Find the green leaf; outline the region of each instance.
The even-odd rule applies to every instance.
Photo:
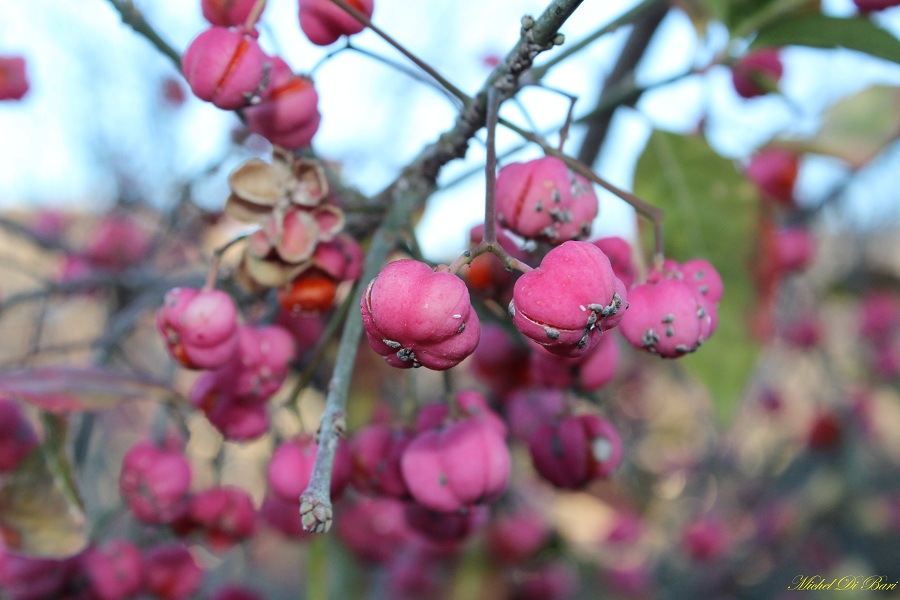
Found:
[[[752,47],[778,47],[796,45],[820,48],[845,48],[858,51],[900,64],[900,40],[867,18],[858,17],[850,18],[838,18],[820,14],[805,14],[788,17],[772,22],[761,28],[752,43]]]
[[[695,353],[677,360],[690,373],[707,386],[715,402],[718,416],[723,422],[729,418],[741,397],[759,352],[759,345],[749,334],[747,326],[755,297],[749,266],[755,242],[758,202],[753,186],[736,170],[732,162],[716,154],[700,136],[681,136],[656,130],[651,137],[637,165],[634,188],[637,195],[666,211],[663,225],[666,256],[683,262],[692,258],[703,258],[711,262],[722,276],[725,292],[719,307],[718,331]]]
[[[838,157],[846,161],[854,168],[863,167],[890,143],[900,137],[900,88],[880,85],[870,87],[847,97],[832,105],[824,115],[822,127],[812,139],[799,141],[779,141],[779,145],[785,146],[799,152],[810,152]]]

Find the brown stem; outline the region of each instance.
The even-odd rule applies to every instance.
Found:
[[[496,244],[497,239],[496,226],[496,168],[497,162],[495,137],[499,112],[500,100],[496,89],[491,88],[488,93],[486,125],[487,133],[487,153],[485,169],[486,188],[485,201],[485,220],[483,238],[485,244]]]
[[[633,79],[636,66],[644,55],[650,41],[669,9],[665,2],[655,5],[637,19],[612,71],[606,80],[597,103],[603,105],[609,95],[616,92],[621,82],[627,79]],[[578,160],[587,165],[593,165],[606,138],[616,105],[598,115],[590,122],[578,154]],[[637,95],[629,99],[632,105],[637,99]]]
[[[447,268],[451,273],[458,273],[462,267],[471,263],[474,259],[483,254],[488,253],[492,253],[500,259],[503,264],[507,269],[514,270],[524,273],[534,269],[525,263],[511,256],[500,244],[495,242],[490,243],[484,240],[464,252]]]
[[[128,25],[138,33],[142,35],[155,47],[166,56],[172,60],[179,72],[181,71],[181,54],[165,41],[160,36],[152,26],[148,23],[135,5],[132,0],[108,0],[119,13],[124,23]]]
[[[252,33],[255,26],[259,20],[264,9],[267,3],[267,0],[257,0],[247,18],[244,24],[244,28],[248,33]]]

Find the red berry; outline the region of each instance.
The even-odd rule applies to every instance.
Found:
[[[269,75],[270,84],[262,101],[245,109],[247,124],[250,130],[264,137],[273,143],[288,149],[295,149],[309,145],[319,126],[321,118],[318,108],[318,94],[310,78],[294,74],[289,66],[279,57],[272,57]]]
[[[245,24],[257,1],[258,0],[201,0],[201,7],[204,18],[212,25],[223,27],[237,27]]]
[[[187,548],[180,544],[163,544],[153,547],[146,553],[144,561],[148,591],[161,600],[187,600],[192,597],[201,585],[204,575],[203,569]]]
[[[581,489],[594,479],[608,478],[621,462],[623,452],[621,439],[615,427],[608,421],[592,414],[563,417],[559,422],[543,424],[529,438],[529,448],[535,469],[546,479],[557,487],[564,489]]]
[[[324,46],[334,42],[344,35],[351,35],[362,31],[364,26],[340,7],[329,0],[299,0],[299,18],[301,29],[313,44]],[[347,0],[349,4],[371,19],[374,7],[374,0]]]
[[[207,101],[224,110],[232,110],[248,106],[251,98],[259,92],[266,71],[265,64],[271,61],[264,53],[255,39],[243,31],[221,27],[213,27],[199,34],[189,45],[182,58],[182,71],[194,94],[202,100]]]
[[[285,311],[293,313],[321,313],[333,307],[337,289],[337,282],[317,269],[311,269],[302,273],[285,287],[280,289],[278,293],[278,302]]]
[[[524,163],[512,163],[500,169],[496,183],[496,202],[498,222],[510,230],[528,239],[538,239],[557,244],[570,240],[583,238],[589,235],[593,220],[598,212],[598,200],[589,181],[574,172],[560,159],[549,156]]]
[[[514,325],[525,335],[557,355],[571,357],[582,355],[598,344],[602,331],[615,327],[621,320],[627,307],[625,286],[614,274],[608,258],[595,246],[586,242],[569,241],[549,251],[537,269],[526,273],[517,280],[509,310]]]
[[[753,155],[746,169],[746,173],[751,182],[758,188],[765,200],[788,207],[794,206],[794,188],[799,170],[799,156],[794,152],[783,148],[771,147],[760,151]]]
[[[783,67],[778,49],[767,48],[752,52],[740,58],[732,67],[732,79],[734,87],[738,94],[745,98],[752,98],[770,93],[778,84],[783,74]]]
[[[205,490],[197,493],[192,497],[186,518],[189,529],[200,529],[213,551],[222,552],[253,535],[256,526],[255,513],[252,500],[248,493],[240,488],[232,486],[223,486]]]
[[[867,13],[880,11],[900,5],[900,0],[854,0],[854,3],[861,13]]]
[[[435,272],[424,263],[404,258],[388,264],[377,277],[370,282],[361,299],[360,308],[370,346],[393,366],[403,368],[424,366],[436,370],[446,370],[456,365],[473,352],[479,341],[480,329],[478,317],[472,308],[467,288],[461,279],[447,272]]]
[[[503,437],[487,419],[470,417],[447,425],[426,430],[415,437],[406,448],[401,459],[401,470],[411,495],[419,504],[433,511],[449,513],[480,503],[494,500],[505,490],[510,470],[510,455]]]
[[[9,56],[5,57],[0,57],[0,101],[5,100],[19,100],[26,94],[29,89],[29,83],[26,72],[26,65],[24,57],[14,56]]]

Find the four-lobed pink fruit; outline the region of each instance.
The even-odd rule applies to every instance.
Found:
[[[628,307],[624,283],[615,276],[608,258],[599,248],[588,242],[568,241],[548,252],[537,269],[524,274],[516,282],[509,312],[518,330],[551,352],[560,356],[573,357],[585,354],[599,343],[601,333],[618,325]]]
[[[211,27],[200,34],[190,43],[182,58],[182,71],[192,91],[198,98],[207,101],[224,110],[235,110],[249,105],[252,98],[260,92],[266,72],[266,64],[272,61],[262,50],[254,37],[242,30],[219,27]]]
[[[570,240],[583,238],[589,235],[593,221],[598,212],[598,200],[589,181],[574,172],[561,160],[555,157],[549,156],[524,163],[511,163],[500,169],[496,182],[496,206],[498,223],[527,239],[537,239],[557,244]]]
[[[417,503],[431,511],[448,513],[455,512],[479,503],[491,501],[499,497],[506,487],[510,470],[510,455],[503,436],[489,420],[479,416],[470,416],[460,420],[423,431],[414,438],[405,449],[401,458],[401,471],[410,494]]]
[[[245,109],[244,113],[250,130],[264,137],[273,143],[288,149],[295,149],[309,145],[319,126],[321,118],[318,108],[318,94],[310,78],[294,74],[285,61],[279,57],[273,57],[268,77],[270,82],[262,101]]]
[[[185,367],[195,369],[211,369],[220,367],[231,361],[238,351],[239,341],[237,317],[237,309],[230,295],[218,290],[198,290],[190,288],[174,288],[165,295],[163,307],[156,313],[156,325],[166,344],[169,353]]]
[[[0,101],[7,100],[19,100],[29,91],[29,83],[26,72],[26,63],[24,58],[19,56],[0,56]]]
[[[763,48],[747,54],[736,61],[732,68],[732,82],[737,93],[744,98],[752,98],[770,93],[776,89],[783,74],[783,68],[779,49],[773,48]]]
[[[329,0],[299,0],[299,20],[301,28],[304,33],[312,43],[323,46],[328,45],[338,40],[341,36],[354,34],[363,30],[364,26],[339,6]],[[374,8],[374,0],[347,0],[348,4],[371,19]]]
[[[784,206],[790,207],[794,205],[794,189],[799,170],[799,156],[793,151],[777,147],[772,147],[761,150],[752,156],[746,168],[746,173],[751,182],[756,186],[765,200]]]
[[[122,498],[137,519],[144,522],[154,524],[170,523],[184,514],[189,504],[189,492],[191,481],[191,468],[186,457],[179,451],[161,447],[150,441],[142,441],[132,446],[124,455],[119,481],[119,487]]]
[[[435,271],[423,263],[408,258],[389,263],[368,285],[361,299],[360,306],[363,321],[370,346],[393,366],[403,368],[424,366],[436,370],[446,370],[456,365],[473,352],[480,338],[480,324],[476,313],[472,308],[468,291],[462,280],[449,272]]]
[[[201,8],[203,16],[211,25],[223,27],[238,27],[246,24],[246,22],[258,0],[201,0]]]
[[[529,447],[533,465],[540,475],[555,486],[564,489],[580,489],[595,479],[607,478],[615,471],[622,459],[622,442],[617,430],[609,421],[593,414],[569,415],[553,423],[546,423],[537,428],[530,436]]]

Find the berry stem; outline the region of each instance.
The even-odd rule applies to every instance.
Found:
[[[252,33],[256,25],[260,18],[263,11],[267,4],[267,0],[257,0],[250,12],[244,24],[244,28],[248,33]]]
[[[155,47],[172,61],[180,73],[181,69],[181,54],[160,37],[156,31],[144,18],[140,11],[134,4],[132,0],[109,0],[110,3],[120,15],[123,22],[135,31],[143,36]]]
[[[331,0],[359,22],[370,29],[424,71],[432,77],[446,89],[464,103],[470,102],[471,98],[463,92],[429,65],[410,51],[373,23],[366,15],[344,0]]]
[[[488,91],[486,124],[487,136],[487,153],[485,169],[486,190],[485,199],[485,215],[483,239],[483,243],[489,245],[497,243],[496,222],[496,169],[497,165],[496,146],[496,131],[499,114],[500,100],[496,89],[492,87]]]
[[[322,417],[316,458],[309,484],[300,497],[303,525],[306,530],[321,533],[329,530],[333,519],[330,490],[334,458],[339,439],[343,431],[348,393],[363,327],[361,316],[357,309],[347,318],[339,345],[335,366],[328,388],[325,410]],[[351,297],[358,304],[369,282],[376,277],[391,250],[396,246],[398,236],[407,222],[414,197],[407,194],[398,194],[395,201],[391,203],[384,220],[375,234],[364,263],[363,273]]]
[[[237,236],[214,251],[206,281],[202,290],[207,291],[214,289],[216,284],[218,272],[222,257],[227,250],[238,243],[248,238],[253,232],[249,232]]]

